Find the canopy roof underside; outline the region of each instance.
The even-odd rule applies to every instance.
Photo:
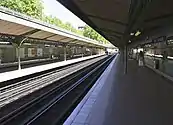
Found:
[[[99,47],[103,48],[107,47],[106,45],[98,43],[98,41],[93,40],[86,37],[80,36],[70,32],[54,26],[48,24],[32,18],[22,14],[12,11],[2,7],[0,7],[0,27],[1,25],[0,31],[0,35],[10,35],[14,36],[27,38],[41,40],[49,41],[60,42],[64,44],[73,43],[83,46],[84,45],[94,47]]]
[[[171,0],[57,0],[65,6],[80,18],[97,31],[107,39],[113,44],[118,47],[122,47],[133,43],[140,44],[138,41],[144,39],[148,36],[157,32],[161,29],[165,27],[169,27],[173,22],[173,9],[172,4],[173,6],[173,1]],[[135,37],[134,35],[132,36],[129,34],[134,33],[134,34],[138,31],[142,32],[139,36]],[[128,41],[131,40],[131,42]]]

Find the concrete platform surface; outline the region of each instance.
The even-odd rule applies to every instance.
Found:
[[[64,125],[76,125],[80,124],[84,125],[88,123],[89,117],[91,114],[92,107],[93,107],[96,101],[96,99],[97,99],[102,88],[105,83],[108,76],[112,68],[115,61],[118,56],[117,55],[114,59],[109,65],[96,82],[87,94],[78,105],[67,119],[64,123]]]
[[[100,89],[96,87],[85,102],[81,107],[79,111],[74,116],[75,119],[70,120],[73,122],[65,122],[65,125],[173,125],[173,83],[157,74],[157,73],[146,67],[139,67],[134,60],[128,60],[128,73],[124,76],[122,58],[123,57],[119,56],[113,62],[113,63],[109,70],[109,74],[105,75],[103,79],[99,81],[102,85]],[[92,96],[97,96],[96,99]],[[91,104],[93,106],[87,106]]]
[[[32,67],[19,70],[10,71],[8,72],[0,73],[0,82],[2,82],[13,79],[28,75],[40,72],[54,68],[63,66],[71,64],[82,61],[89,59],[90,59],[101,56],[102,55],[95,55],[91,56],[88,56],[86,57],[73,59],[65,61],[58,62],[44,65],[36,66]]]

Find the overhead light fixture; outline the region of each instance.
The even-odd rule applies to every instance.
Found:
[[[45,47],[50,47],[50,45],[46,44],[45,43]]]
[[[0,44],[10,44],[10,42],[0,42]]]
[[[24,43],[24,45],[33,45],[30,43]]]
[[[78,29],[85,29],[85,26],[78,26]]]
[[[132,36],[135,34],[133,32],[129,34]]]
[[[135,33],[135,36],[139,36],[141,33],[139,30]]]
[[[131,40],[129,40],[129,43],[131,43]]]

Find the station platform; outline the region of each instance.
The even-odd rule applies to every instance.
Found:
[[[156,72],[147,67],[139,67],[136,61],[131,59],[128,60],[128,72],[125,76],[124,69],[122,60],[122,56],[117,55],[101,76],[83,99],[71,114],[65,122],[64,125],[173,125],[173,83],[169,80],[156,73]]]
[[[21,61],[21,67],[22,69],[27,68],[33,67],[35,66],[44,65],[57,62],[63,61],[63,60],[62,58],[54,57],[53,59],[49,58],[36,59],[30,60]],[[0,73],[7,72],[15,70],[19,69],[18,68],[18,62],[10,62],[6,63],[0,63]],[[82,56],[82,54],[77,54],[79,55],[75,55],[72,57],[67,57],[67,60],[75,59],[77,58],[81,58]],[[89,56],[87,55],[83,55],[83,57]]]
[[[52,59],[48,58],[44,58],[46,59],[38,59],[23,61],[21,61],[21,67],[22,69],[27,68],[28,68],[35,66],[44,65],[57,62],[62,61],[57,58]],[[18,69],[18,62],[14,62],[10,63],[4,63],[0,64],[0,73],[6,72],[13,71]]]
[[[63,66],[64,66],[75,63],[86,60],[94,58],[101,56],[102,56],[101,54],[99,55],[88,56],[86,57],[78,58],[65,61],[57,62],[43,65],[35,66],[19,70],[10,71],[8,72],[0,73],[0,82],[4,82],[5,81],[10,80],[21,77],[29,75],[40,72],[55,68],[57,68]]]
[[[53,59],[47,58],[43,59],[37,59],[24,61],[21,61],[21,64],[25,64],[38,62],[43,61],[41,62],[45,61],[49,61]],[[1,62],[0,67],[4,67],[9,66],[18,65],[18,62],[12,62],[8,63],[2,63]],[[59,58],[54,58],[57,59]]]

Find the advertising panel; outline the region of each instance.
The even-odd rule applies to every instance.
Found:
[[[38,57],[42,57],[43,55],[43,49],[42,48],[38,48],[37,51],[37,55]]]
[[[28,57],[35,57],[36,55],[36,49],[34,48],[28,48]]]

